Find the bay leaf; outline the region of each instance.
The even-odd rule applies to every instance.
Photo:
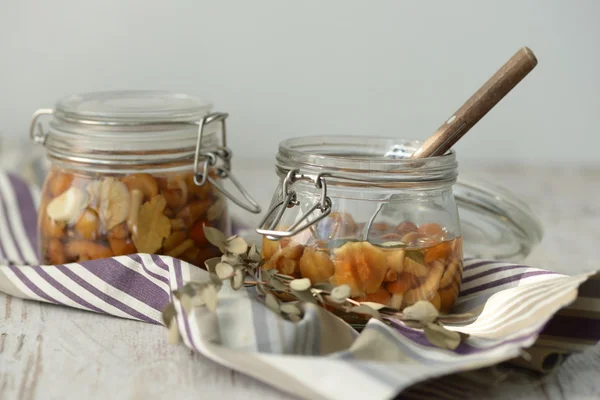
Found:
[[[159,250],[162,246],[163,240],[168,237],[171,231],[171,220],[163,214],[166,204],[165,198],[161,195],[157,195],[142,205],[139,211],[137,230],[137,234],[133,236],[133,241],[138,252],[152,254]]]
[[[419,250],[411,249],[407,249],[405,252],[405,256],[422,265],[423,265],[427,264],[425,263],[423,251]]]

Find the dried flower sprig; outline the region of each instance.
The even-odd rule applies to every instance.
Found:
[[[439,348],[455,349],[468,335],[444,327],[443,322],[451,322],[470,318],[469,315],[442,316],[429,301],[419,301],[401,311],[381,304],[370,302],[360,302],[350,298],[350,287],[346,285],[334,286],[329,283],[319,283],[313,284],[306,278],[299,279],[279,273],[275,270],[260,270],[265,261],[258,252],[255,245],[250,245],[242,238],[237,236],[227,237],[215,228],[204,226],[204,234],[209,242],[220,249],[222,256],[207,260],[205,264],[210,276],[210,280],[203,282],[189,282],[180,289],[173,293],[186,313],[190,312],[193,307],[204,306],[213,312],[216,310],[218,295],[224,281],[229,281],[232,289],[237,290],[243,285],[254,286],[264,299],[265,306],[289,320],[295,322],[300,321],[303,316],[302,303],[314,303],[342,313],[352,314],[361,319],[375,318],[389,325],[393,320],[400,321],[410,327],[423,330],[428,341]],[[169,330],[170,342],[177,342],[180,338],[175,316],[177,312],[172,302],[163,312],[163,319]],[[283,296],[287,301],[280,300]]]

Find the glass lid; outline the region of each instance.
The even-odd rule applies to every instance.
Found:
[[[523,261],[542,240],[543,232],[541,223],[530,207],[508,190],[480,179],[466,176],[460,176],[453,189],[458,208],[463,239],[463,244],[465,257],[470,257],[508,261]]]
[[[186,94],[163,91],[106,91],[77,94],[68,96],[58,101],[56,105],[55,114],[58,118],[73,122],[82,122],[111,125],[122,124],[142,124],[168,122],[187,122],[198,121],[210,111],[212,107],[211,103]]]

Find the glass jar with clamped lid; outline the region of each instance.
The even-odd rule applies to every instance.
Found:
[[[309,278],[312,284],[321,283],[349,286],[352,299],[361,302],[374,302],[398,309],[402,309],[421,300],[428,300],[443,314],[451,309],[459,293],[463,267],[463,239],[469,256],[477,256],[488,250],[488,255],[518,259],[540,241],[539,225],[523,206],[514,201],[507,201],[496,192],[457,184],[458,168],[455,152],[451,150],[444,155],[419,159],[408,158],[422,144],[417,141],[382,138],[346,136],[317,136],[290,139],[280,143],[275,165],[280,181],[270,207],[256,232],[263,236],[261,250],[265,262],[263,267],[297,278]],[[340,313],[348,322],[360,324],[355,315]],[[463,237],[462,224],[468,227],[469,238]],[[459,186],[460,196],[455,196],[454,189]],[[462,220],[463,209],[468,218],[467,222]],[[497,248],[496,254],[488,248]]]
[[[220,255],[219,250],[210,244],[204,236],[203,225],[213,226],[227,233],[231,230],[226,197],[250,212],[259,213],[260,207],[231,173],[232,151],[227,147],[226,122],[228,113],[212,112],[212,104],[188,95],[163,91],[119,91],[87,93],[69,96],[58,101],[54,109],[41,109],[34,114],[30,128],[31,139],[45,147],[51,165],[42,190],[38,223],[38,240],[41,263],[62,264],[136,253],[161,254],[172,256],[202,267],[205,260]],[[233,193],[222,185],[228,178],[239,193]],[[47,128],[41,125],[40,117],[50,117]]]

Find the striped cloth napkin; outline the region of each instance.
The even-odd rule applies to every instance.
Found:
[[[13,175],[0,172],[0,291],[13,296],[162,325],[162,311],[168,303],[174,302],[177,323],[183,344],[221,364],[265,382],[283,391],[305,399],[371,399],[390,398],[400,393],[407,396],[449,398],[472,392],[476,386],[473,376],[488,367],[509,360],[543,372],[550,370],[566,355],[597,343],[600,338],[600,275],[592,272],[575,276],[567,276],[522,265],[472,259],[466,260],[460,296],[453,312],[475,314],[472,318],[448,327],[472,335],[454,351],[439,349],[429,344],[422,332],[398,323],[386,324],[372,319],[360,334],[332,314],[313,304],[306,305],[303,319],[298,324],[285,320],[265,307],[253,289],[232,290],[223,284],[215,314],[202,307],[195,307],[188,315],[171,293],[189,281],[205,280],[209,275],[203,270],[172,257],[139,254],[65,265],[38,266],[36,252],[36,209],[39,203],[38,191]],[[424,381],[432,379],[435,385],[423,385]]]

